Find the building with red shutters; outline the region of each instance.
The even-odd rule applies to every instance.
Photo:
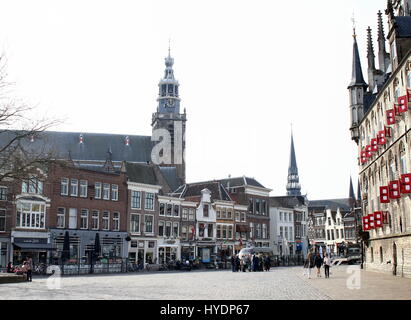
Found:
[[[362,220],[365,260],[365,268],[389,273],[401,276],[411,277],[411,163],[410,159],[411,123],[411,19],[408,1],[389,1],[385,11],[388,23],[387,37],[384,33],[382,12],[378,12],[378,53],[379,69],[376,68],[371,29],[367,28],[368,85],[363,78],[356,36],[354,32],[352,79],[349,85],[351,120],[351,136],[358,146],[359,174],[361,193]],[[390,55],[385,51],[387,39]]]

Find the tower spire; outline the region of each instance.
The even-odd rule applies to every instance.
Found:
[[[388,53],[386,51],[385,40],[386,42],[383,25],[382,14],[379,10],[377,14],[378,18],[378,36],[377,41],[378,39],[378,45],[379,49],[378,54],[379,69],[385,73],[386,73],[387,70],[390,62],[390,58]]]
[[[375,61],[375,57],[373,45],[371,32],[371,28],[369,26],[367,29],[367,50],[368,70],[368,80],[370,92],[374,92],[373,91],[376,84],[376,74]]]
[[[349,202],[351,207],[353,208],[355,205],[355,201],[356,201],[355,197],[355,193],[354,192],[352,180],[351,176],[350,175],[350,179],[349,194]]]
[[[362,69],[361,64],[358,46],[356,39],[355,27],[354,25],[353,32],[353,40],[354,38],[353,47],[353,54],[352,73],[352,77],[351,82],[348,87],[357,86],[362,86],[367,87],[367,85],[363,77]]]
[[[291,139],[290,156],[288,172],[288,177],[287,181],[288,181],[286,188],[287,192],[287,195],[296,196],[302,195],[301,194],[301,187],[299,181],[298,170],[296,160],[294,145],[292,129],[291,130]]]

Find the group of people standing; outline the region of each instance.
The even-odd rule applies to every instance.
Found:
[[[270,271],[271,265],[271,258],[267,255],[258,254],[254,254],[244,255],[241,260],[238,254],[231,257],[231,261],[232,271],[235,272],[241,271],[245,272],[248,270],[249,272],[254,271],[252,272],[263,271]]]
[[[323,259],[319,252],[318,251],[315,255],[311,250],[308,254],[304,264],[305,274],[309,277],[307,278],[311,279],[311,271],[315,266],[317,269],[317,277],[321,277],[321,267],[324,266],[325,278],[329,278],[330,272],[329,272],[331,264],[331,259],[328,254],[327,252],[325,255]]]
[[[22,265],[13,266],[12,262],[9,262],[7,266],[6,271],[8,273],[15,273],[18,275],[24,275],[26,278],[28,282],[32,282],[32,276],[33,262],[31,258],[27,258],[29,259],[27,261],[23,261]]]

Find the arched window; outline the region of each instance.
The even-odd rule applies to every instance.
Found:
[[[390,181],[391,181],[395,180],[396,174],[396,167],[395,158],[392,152],[390,152],[389,157],[389,176]]]

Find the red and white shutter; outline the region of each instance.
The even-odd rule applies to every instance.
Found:
[[[373,155],[372,154],[371,145],[368,145],[365,147],[366,157],[369,158]]]
[[[378,144],[381,145],[385,145],[387,143],[386,134],[385,130],[381,130],[383,131],[378,131],[377,140],[378,138]]]
[[[411,174],[404,174],[402,175],[401,176],[401,193],[411,193]]]
[[[388,203],[390,202],[389,191],[389,187],[387,186],[381,186],[380,189],[380,202],[383,203]]]
[[[393,199],[397,199],[401,197],[400,190],[400,181],[398,180],[394,180],[389,183],[389,188],[390,198]]]
[[[375,227],[378,228],[379,228],[383,226],[383,213],[380,211],[376,211],[375,213],[374,211],[374,215]]]
[[[368,215],[369,223],[369,229],[373,229],[375,228],[375,224],[374,217],[373,213],[372,213]]]
[[[363,164],[367,162],[366,151],[361,151],[360,154],[360,160],[361,164]]]
[[[395,122],[395,109],[389,109],[391,110],[386,110],[387,125],[391,125],[395,124],[396,120]]]
[[[365,231],[369,230],[369,221],[368,216],[364,216],[363,218],[362,216],[363,230]]]
[[[375,152],[378,151],[378,138],[373,138],[375,139],[371,139],[371,151]]]
[[[397,109],[398,113],[403,113],[408,111],[408,94],[403,96],[398,97],[398,105]]]

